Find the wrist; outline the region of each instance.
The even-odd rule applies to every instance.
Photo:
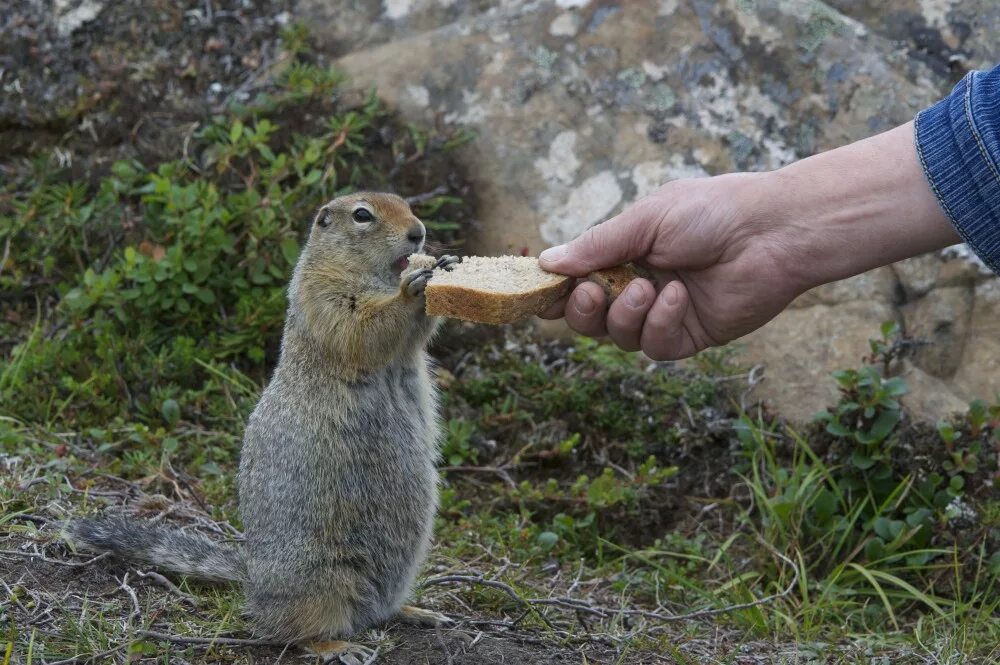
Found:
[[[799,161],[764,175],[766,208],[781,242],[789,249],[790,259],[785,267],[790,281],[801,291],[956,243],[960,240],[941,209],[924,176],[914,145],[912,122],[877,136]]]

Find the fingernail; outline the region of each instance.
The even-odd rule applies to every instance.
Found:
[[[663,298],[666,305],[671,306],[675,305],[678,301],[678,293],[677,288],[672,282],[663,289]]]
[[[626,302],[626,304],[633,308],[637,308],[644,304],[645,298],[645,292],[639,283],[632,283],[626,290],[624,294]]]
[[[596,308],[594,300],[585,291],[581,290],[573,296],[574,308],[579,315],[588,316],[594,312]]]
[[[560,245],[544,250],[539,256],[539,261],[550,263],[556,262],[563,258],[567,253],[568,249],[566,245]]]

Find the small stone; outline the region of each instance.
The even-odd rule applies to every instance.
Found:
[[[971,287],[937,288],[920,299],[901,308],[905,323],[904,329],[908,335],[931,343],[917,349],[914,356],[914,363],[932,375],[944,379],[950,378],[959,370],[967,340],[973,305],[973,291]]]
[[[549,34],[558,37],[570,37],[575,36],[579,28],[579,18],[574,14],[569,12],[565,12],[556,17],[549,26]]]
[[[651,142],[659,144],[665,143],[668,137],[669,131],[669,125],[663,122],[654,122],[649,125],[647,132],[647,137]]]

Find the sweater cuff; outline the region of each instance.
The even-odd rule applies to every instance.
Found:
[[[996,273],[1000,273],[1000,171],[990,151],[996,149],[997,135],[993,126],[1000,115],[1000,96],[986,94],[994,81],[980,81],[980,77],[995,77],[997,70],[987,73],[971,72],[957,85],[949,96],[935,105],[920,112],[915,119],[915,136],[917,151],[926,177],[938,201],[957,232],[982,261]],[[988,119],[985,128],[977,126],[977,118]],[[985,141],[981,129],[986,129]]]

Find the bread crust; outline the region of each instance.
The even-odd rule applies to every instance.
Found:
[[[641,277],[649,278],[650,276],[648,272],[629,263],[614,267],[599,270],[589,273],[588,279],[599,285],[604,291],[609,303],[614,301],[634,279]]]
[[[539,314],[568,293],[575,282],[574,278],[553,273],[547,273],[548,282],[528,291],[508,292],[458,284],[444,284],[431,280],[425,290],[427,315],[451,318],[477,323],[496,325],[516,323]],[[592,272],[587,277],[603,289],[610,303],[620,295],[632,280],[641,277],[649,278],[648,272],[630,263]],[[423,257],[411,256],[411,267],[417,265]]]
[[[431,279],[425,291],[427,315],[448,317],[476,323],[496,325],[515,323],[529,318],[543,311],[569,291],[574,281],[572,277],[562,276],[563,278],[528,292],[520,293],[502,293],[458,285],[437,284]]]

